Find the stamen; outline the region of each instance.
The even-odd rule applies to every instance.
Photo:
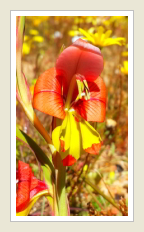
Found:
[[[90,97],[89,88],[86,80],[83,80],[83,81],[85,88],[86,96],[86,100],[90,99]]]
[[[79,94],[79,99],[81,99],[82,89],[81,81],[79,79],[75,80],[77,81],[78,90]]]
[[[75,100],[76,101],[77,101],[83,97],[85,97],[86,100],[90,99],[90,96],[88,84],[86,80],[85,81],[85,77],[79,74],[75,74],[72,78],[69,86],[68,94],[66,100],[65,106],[65,110],[66,112],[70,109],[71,105],[72,96],[77,83],[78,93],[78,95]]]

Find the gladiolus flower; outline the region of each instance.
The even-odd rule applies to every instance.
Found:
[[[16,197],[16,208],[17,216],[27,216],[30,210],[37,199],[45,193],[46,194],[48,194],[48,188],[46,184],[42,181],[39,180],[35,177],[34,176],[29,165],[21,161],[18,161],[18,169],[16,173],[16,177],[18,185],[18,187]]]
[[[88,152],[92,154],[97,154],[101,146],[102,141],[98,133],[87,121],[99,122],[103,122],[105,118],[106,98],[106,90],[105,85],[100,75],[103,69],[103,58],[99,49],[85,41],[80,39],[78,40],[62,52],[56,62],[56,67],[48,70],[41,75],[37,81],[34,90],[33,107],[40,111],[63,120],[57,120],[57,127],[53,130],[52,137],[54,145],[61,156],[64,166],[73,165],[83,152]]]

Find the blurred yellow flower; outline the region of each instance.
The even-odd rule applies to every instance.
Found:
[[[24,36],[24,42],[29,40],[29,36],[25,35]]]
[[[39,43],[44,41],[44,38],[41,36],[34,36],[33,39],[33,41],[39,42]]]
[[[34,29],[30,29],[29,32],[30,35],[38,35],[40,33],[38,31]]]
[[[124,61],[123,63],[123,67],[121,67],[121,72],[125,74],[126,75],[128,75],[128,61]]]
[[[30,52],[30,44],[25,42],[23,44],[23,50],[22,51],[23,55],[28,55]]]
[[[71,30],[67,33],[72,37],[77,36],[81,33],[79,31],[75,30]]]
[[[117,44],[117,45],[121,46],[125,44],[126,39],[122,37],[114,38],[110,38],[111,33],[112,35],[112,30],[109,30],[104,33],[104,29],[101,25],[99,28],[98,26],[98,29],[96,33],[93,33],[89,31],[91,30],[87,31],[86,31],[80,28],[79,30],[81,34],[82,34],[86,37],[82,38],[85,39],[89,41],[95,45],[101,47],[103,47]]]

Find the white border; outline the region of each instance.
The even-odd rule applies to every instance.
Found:
[[[134,170],[133,169],[134,152],[133,145],[134,144],[133,137],[133,105],[134,103],[133,98],[134,94],[133,89],[133,79],[134,81],[133,74],[134,76],[133,67],[133,26],[134,28],[133,19],[133,11],[11,11],[11,221],[84,221],[82,222],[89,221],[134,221],[133,214],[133,206],[134,208],[133,199],[133,180],[134,182],[133,174]],[[48,217],[44,216],[40,216],[34,217],[36,216],[26,217],[22,216],[20,217],[16,216],[16,193],[15,189],[16,171],[16,164],[15,160],[16,152],[16,113],[15,109],[16,103],[16,47],[16,16],[45,16],[43,15],[56,16],[96,16],[94,15],[101,16],[128,16],[128,39],[129,37],[128,45],[129,49],[128,64],[129,71],[128,72],[128,186],[129,190],[128,199],[128,216],[107,216],[103,217],[99,216],[95,217],[96,216],[69,216],[71,217],[63,216],[62,218],[58,216],[52,216]]]

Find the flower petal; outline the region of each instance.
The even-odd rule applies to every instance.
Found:
[[[30,190],[30,186],[31,172],[30,168],[28,164],[24,163],[21,161],[19,161],[18,164],[18,172],[19,180],[17,193],[16,202],[16,212],[19,212],[25,209],[27,206],[30,199],[30,195],[29,194]]]
[[[53,143],[57,151],[59,152],[64,163],[62,164],[68,164],[72,163],[71,166],[74,162],[74,160],[77,160],[82,152],[82,146],[80,129],[79,124],[75,119],[71,112],[68,112],[61,126],[57,126],[54,130],[52,134],[52,137]],[[70,158],[65,158],[68,156]]]
[[[83,121],[79,122],[81,131],[82,139],[82,143],[83,149],[87,152],[91,154],[97,154],[99,150],[101,147],[101,141],[102,143],[100,136],[96,130],[86,121],[82,120]]]
[[[63,151],[63,152],[69,149],[70,145],[71,134],[71,130],[70,117],[68,113],[65,117],[64,121],[62,123],[61,128],[60,135],[59,139],[61,144],[61,151]]]
[[[45,190],[47,194],[49,192],[48,189],[47,185],[42,181],[39,180],[35,177],[34,176],[30,167],[29,164],[27,164],[21,161],[19,161],[18,164],[18,170],[17,174],[18,180],[18,187],[16,201],[16,212],[19,214],[16,216],[25,216],[32,206],[33,205],[31,202],[32,199],[30,198],[35,198],[36,194],[38,197],[38,195],[43,194],[44,189]],[[22,211],[22,215],[21,213]],[[31,207],[30,206],[31,204]]]
[[[101,141],[100,143],[96,144],[94,144],[90,147],[84,150],[87,152],[91,154],[97,155],[98,154],[100,149],[101,149],[102,143]]]
[[[29,213],[31,209],[37,200],[36,198],[35,200],[31,201],[26,208],[20,211],[18,211],[16,212],[16,216],[27,216]]]
[[[33,174],[31,170],[32,176],[31,174],[31,178],[30,182],[31,180],[30,185],[30,191],[31,191],[35,188],[36,188],[38,184],[38,180],[35,176],[34,178]]]
[[[88,81],[94,81],[101,73],[103,69],[103,58],[99,49],[99,48],[96,47],[81,39],[78,39],[77,41],[67,48],[62,52],[57,60],[56,64],[56,68],[57,74],[64,77],[67,83],[68,86],[69,84],[71,79],[75,74],[79,74],[84,76]],[[63,90],[66,94],[67,90],[67,89]]]
[[[36,188],[33,188],[30,192],[30,198],[33,198],[34,196],[42,191],[47,190],[48,192],[48,186],[42,181],[38,180],[35,178],[37,181],[37,186],[34,187]]]
[[[55,68],[51,68],[43,73],[39,78],[35,86],[34,90],[33,107],[38,110],[44,113],[63,119],[65,115],[63,108],[64,102],[63,104],[62,89],[62,77],[56,75],[56,71]]]
[[[31,209],[35,203],[40,197],[44,196],[49,195],[48,191],[46,190],[44,190],[42,191],[37,194],[30,200],[28,205],[23,211],[19,212],[16,213],[16,216],[27,216],[29,213]]]
[[[77,161],[73,156],[69,155],[67,156],[65,156],[67,157],[62,160],[63,164],[63,166],[71,166],[72,165]]]
[[[77,102],[73,105],[73,107],[85,120],[90,121],[102,122],[105,120],[106,106],[106,88],[104,83],[101,77],[98,77],[94,82],[90,82],[88,83],[90,94],[90,99],[88,100],[82,99]]]

